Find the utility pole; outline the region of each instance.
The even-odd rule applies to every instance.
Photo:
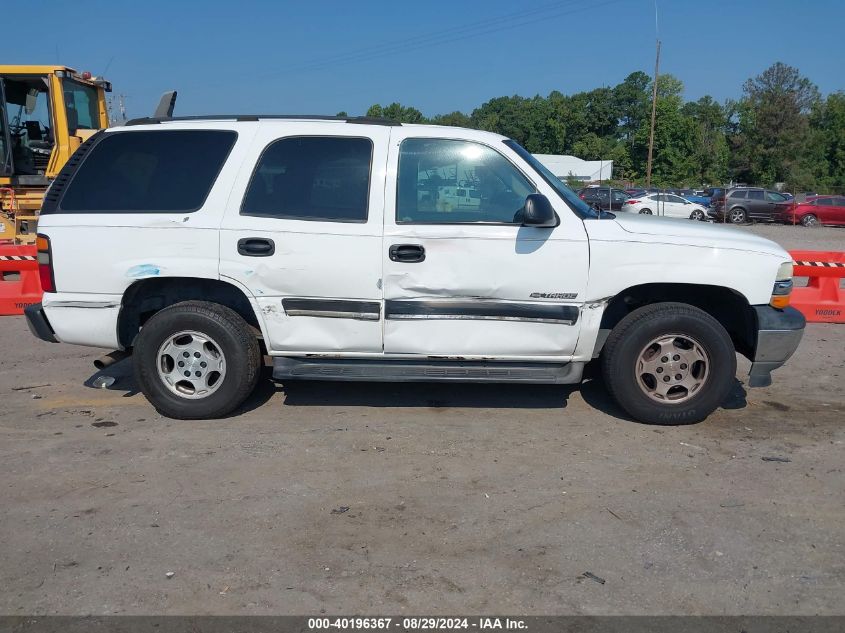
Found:
[[[651,179],[654,141],[656,114],[657,85],[659,74],[660,45],[660,40],[657,40],[656,47],[656,56],[655,69],[653,83],[653,93],[651,119],[647,164],[646,187],[651,187]]]

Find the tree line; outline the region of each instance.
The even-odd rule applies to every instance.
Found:
[[[683,82],[669,74],[658,75],[652,185],[664,187],[695,187],[738,182],[768,187],[784,182],[787,190],[845,192],[845,93],[839,91],[822,98],[817,86],[795,68],[779,62],[744,83],[741,98],[720,103],[709,95],[692,102],[683,100]],[[502,96],[491,99],[468,114],[458,111],[426,118],[418,109],[396,103],[370,106],[366,116],[390,118],[408,123],[430,123],[488,130],[513,138],[533,153],[568,154],[587,160],[614,160],[614,179],[641,184],[645,182],[652,99],[652,80],[645,72],[635,71],[617,85],[566,95],[556,90],[545,97]]]

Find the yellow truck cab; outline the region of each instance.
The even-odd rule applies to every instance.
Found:
[[[35,240],[37,217],[44,195],[49,185],[79,145],[98,130],[108,127],[108,114],[105,93],[111,91],[111,84],[86,72],[81,74],[65,66],[41,65],[0,65],[0,243],[9,240],[20,243],[29,243]]]

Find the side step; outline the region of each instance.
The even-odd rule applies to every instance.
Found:
[[[472,361],[404,360],[374,360],[277,357],[273,358],[273,378],[281,381],[294,379],[346,381],[413,382],[476,382],[499,383],[512,382],[546,384],[576,384],[581,381],[584,363],[571,363],[563,364]]]

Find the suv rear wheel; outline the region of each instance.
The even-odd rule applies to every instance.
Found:
[[[133,356],[135,375],[143,393],[158,411],[167,417],[183,419],[219,418],[233,411],[250,395],[256,385],[261,369],[261,353],[256,337],[242,317],[228,307],[208,302],[190,301],[176,304],[158,312],[145,323],[136,341]]]
[[[703,420],[721,404],[730,392],[736,374],[736,355],[731,339],[721,324],[704,311],[686,304],[668,302],[648,305],[633,311],[620,321],[608,337],[602,356],[603,374],[608,390],[621,407],[638,421],[662,425],[690,424]]]
[[[730,210],[729,217],[731,223],[736,224],[742,224],[747,222],[747,214],[744,208],[734,208]]]

